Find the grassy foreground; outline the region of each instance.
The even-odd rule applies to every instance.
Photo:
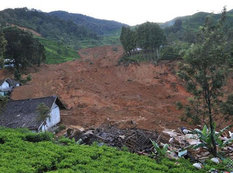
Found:
[[[131,172],[150,173],[154,172],[179,173],[186,173],[205,172],[211,168],[211,165],[201,170],[194,168],[190,162],[186,160],[173,161],[166,159],[161,160],[159,164],[156,161],[145,156],[141,156],[124,151],[119,151],[118,149],[105,146],[100,146],[94,145],[90,146],[74,144],[76,142],[63,138],[56,141],[50,133],[39,133],[41,134],[32,133],[25,129],[16,129],[18,130],[4,128],[0,127],[0,172],[9,173],[34,173],[46,172],[67,173],[73,173],[85,172],[90,173],[111,172],[127,173]],[[222,167],[219,164],[218,167]]]

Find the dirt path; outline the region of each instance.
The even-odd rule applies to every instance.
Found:
[[[157,67],[151,64],[131,65],[127,67],[123,66],[117,66],[118,58],[122,55],[123,51],[121,47],[103,46],[104,47],[89,48],[78,51],[82,59],[65,63],[54,65],[43,65],[38,72],[32,74],[32,81],[26,85],[15,89],[12,95],[12,99],[22,99],[53,95],[58,95],[64,103],[68,105],[69,111],[62,112],[62,122],[66,125],[77,125],[85,127],[96,127],[106,121],[114,123],[118,123],[121,127],[131,127],[136,126],[140,128],[161,130],[162,127],[175,128],[186,125],[179,118],[181,114],[175,107],[175,102],[184,100],[188,95],[178,81],[174,73],[174,63],[160,63]]]

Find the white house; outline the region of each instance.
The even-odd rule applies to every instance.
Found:
[[[41,129],[41,131],[46,131],[52,127],[57,124],[61,121],[60,114],[60,109],[58,105],[57,106],[56,102],[54,102],[51,108],[50,113],[50,117],[45,120],[46,121],[43,125],[42,123],[41,126],[37,129]]]
[[[11,128],[27,128],[33,131],[46,131],[58,124],[61,120],[60,113],[60,109],[65,109],[65,107],[61,101],[55,96],[48,96],[50,97],[37,98],[33,99],[19,100],[10,101],[6,104],[5,108],[1,114],[0,117],[0,126],[3,126]],[[50,116],[47,118],[43,120],[41,119],[39,114],[37,110],[38,106],[42,103],[45,104],[50,110]]]
[[[4,96],[10,94],[14,88],[20,86],[20,83],[16,81],[9,78],[2,80],[0,80],[0,95]]]

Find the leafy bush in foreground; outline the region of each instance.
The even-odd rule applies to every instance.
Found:
[[[198,170],[192,166],[192,164],[187,160],[172,161],[167,159],[162,159],[159,165],[152,159],[145,156],[141,156],[127,152],[120,151],[115,148],[104,146],[100,147],[96,145],[90,146],[82,145],[78,145],[73,142],[66,142],[66,144],[54,141],[49,141],[45,134],[36,134],[24,129],[14,129],[0,128],[0,138],[2,142],[0,144],[0,172],[9,173],[13,173],[18,172],[23,173],[44,172],[67,173],[88,172],[92,173],[99,172],[149,172],[147,173],[156,172],[178,173],[205,172],[209,169]],[[27,141],[26,138],[42,139],[34,141]]]

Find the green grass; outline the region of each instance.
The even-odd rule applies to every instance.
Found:
[[[102,40],[102,44],[105,45],[118,45],[122,44],[120,42],[120,38],[121,30],[117,30],[119,31],[116,31],[108,35],[103,36]]]
[[[81,145],[77,145],[74,141],[64,138],[55,141],[50,133],[43,133],[39,134],[30,132],[25,129],[16,129],[18,130],[3,128],[0,127],[0,172],[9,173],[38,173],[42,172],[67,173],[76,173],[81,172],[92,173],[109,172],[129,173],[127,172],[149,173],[153,172],[158,173],[162,172],[171,173],[195,173],[206,172],[210,166],[205,169],[199,170],[193,167],[191,163],[187,160],[174,161],[163,158],[159,164],[154,160],[145,156],[141,156],[127,152],[118,150],[118,149],[105,146],[91,145],[93,146]]]
[[[73,60],[80,58],[76,50],[70,48],[61,43],[56,42],[54,41],[39,37],[36,38],[40,41],[40,43],[44,45],[46,52],[46,63],[49,64],[54,64],[61,63]]]

